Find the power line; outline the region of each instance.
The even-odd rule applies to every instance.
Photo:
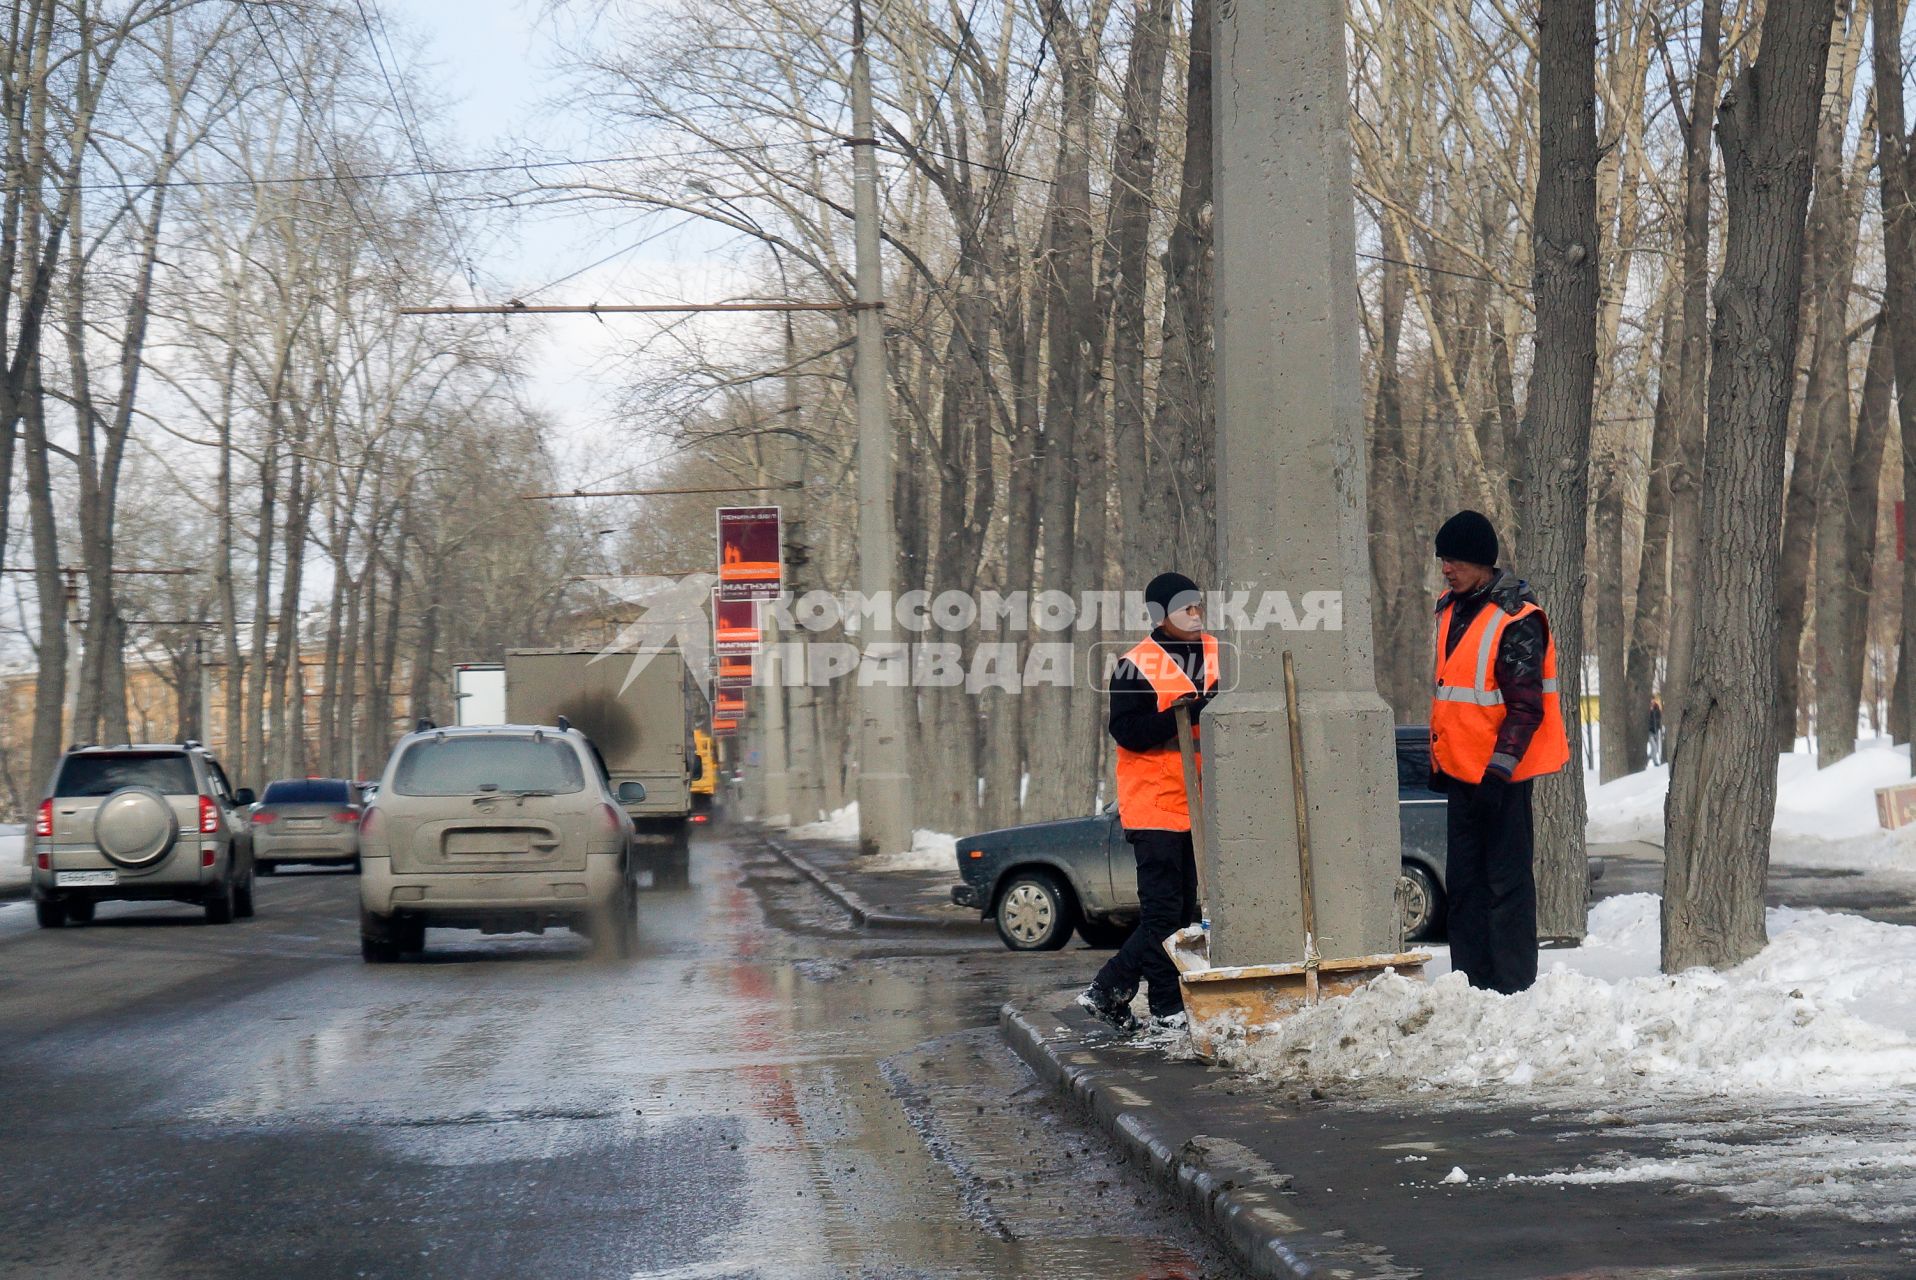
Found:
[[[366,31],[378,68],[396,112],[401,130],[407,141],[417,165],[423,169],[429,167],[424,148],[415,131],[416,109],[409,115],[411,100],[409,89],[403,106],[366,9],[361,0],[352,0]],[[449,236],[449,246],[466,277],[469,290],[475,297],[479,289],[476,269],[458,231],[446,213],[435,185],[428,192],[428,202]]]
[[[304,93],[294,89],[270,43],[266,40],[250,5],[244,5],[243,9],[259,44],[302,124],[311,138],[317,155],[338,181],[338,174],[333,159],[327,152],[324,140],[307,113]],[[376,254],[382,258],[386,257],[380,238],[372,232],[359,208],[351,186],[343,186],[343,191],[349,213]],[[286,37],[274,11],[269,8],[267,12],[282,40]],[[397,266],[387,259],[388,267]]]
[[[48,185],[34,189],[50,192],[79,192],[178,189],[212,189],[287,185],[366,182],[402,178],[523,173],[553,169],[627,163],[657,163],[714,156],[726,156],[753,149],[790,148],[826,149],[815,142],[792,141],[759,143],[749,147],[711,147],[668,152],[454,166],[435,165],[424,167],[340,172],[329,165],[328,173],[217,179],[136,180]],[[9,195],[23,195],[30,189],[24,186],[0,187]]]

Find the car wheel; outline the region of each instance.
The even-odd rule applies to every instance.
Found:
[[[253,918],[255,914],[255,874],[249,873],[245,881],[235,889],[234,899],[235,913],[239,918]]]
[[[1136,921],[1086,920],[1079,921],[1077,932],[1087,945],[1095,949],[1111,950],[1120,947],[1136,929]]]
[[[394,963],[401,955],[400,941],[396,936],[399,926],[391,917],[380,916],[370,912],[362,906],[359,913],[362,960],[368,963]]]
[[[62,903],[52,900],[36,898],[34,903],[36,918],[39,927],[44,929],[61,928],[66,924],[66,912]]]
[[[68,924],[83,925],[91,923],[95,916],[96,902],[90,899],[69,900],[63,904],[64,913]]]
[[[1069,893],[1053,873],[1035,870],[1016,873],[1008,881],[999,896],[994,915],[999,934],[1007,947],[1016,951],[1056,950],[1066,945],[1076,922],[1075,905]]]
[[[1406,941],[1427,941],[1440,935],[1444,900],[1443,893],[1428,870],[1419,864],[1406,862],[1401,867],[1397,893]]]
[[[203,903],[206,921],[210,924],[225,924],[233,922],[236,905],[236,888],[229,879],[223,882],[215,894],[205,899]]]

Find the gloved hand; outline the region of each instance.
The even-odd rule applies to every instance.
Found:
[[[1469,805],[1471,818],[1481,824],[1495,821],[1500,815],[1506,790],[1509,784],[1507,778],[1494,771],[1487,771],[1483,779],[1476,787],[1471,796]]]

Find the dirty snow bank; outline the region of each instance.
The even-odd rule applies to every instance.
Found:
[[[822,820],[792,828],[791,834],[800,838],[815,839],[855,839],[859,832],[859,810],[856,800],[832,813]]]
[[[1577,951],[1546,953],[1547,971],[1530,991],[1511,997],[1472,989],[1454,972],[1427,983],[1386,974],[1352,995],[1295,1015],[1251,1044],[1234,1037],[1221,1046],[1220,1059],[1235,1069],[1287,1078],[1335,1079],[1410,1091],[1496,1089],[1505,1096],[1514,1090],[1595,1104],[1673,1095],[1830,1095],[1916,1086],[1916,929],[1816,911],[1774,910],[1768,916],[1772,942],[1757,958],[1725,974],[1699,970],[1668,978],[1656,972],[1658,899],[1641,893],[1608,900],[1593,909],[1589,941]]]
[[[1772,860],[1787,864],[1916,874],[1916,827],[1888,833],[1879,827],[1875,803],[1875,789],[1911,779],[1908,747],[1877,739],[1864,744],[1854,755],[1825,770],[1817,770],[1814,754],[1800,752],[1780,755]],[[1664,807],[1669,785],[1669,767],[1657,766],[1591,789],[1587,838],[1593,842],[1660,841],[1664,838]]]
[[[858,869],[866,871],[956,871],[956,836],[924,829],[916,829],[912,849],[878,855],[860,862]],[[859,834],[859,806],[854,801],[820,821],[791,828],[791,834],[800,838],[830,840],[856,840]]]
[[[879,855],[860,863],[860,870],[913,872],[936,871],[955,872],[957,864],[956,849],[957,836],[918,828],[914,833],[914,846],[909,850]]]

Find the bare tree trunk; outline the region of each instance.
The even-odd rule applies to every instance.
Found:
[[[1718,112],[1717,134],[1725,156],[1728,232],[1713,332],[1702,542],[1692,663],[1666,809],[1667,844],[1662,912],[1662,965],[1666,973],[1701,965],[1728,967],[1753,956],[1765,944],[1764,900],[1776,782],[1771,720],[1776,692],[1776,572],[1785,449],[1798,335],[1806,217],[1821,93],[1831,34],[1827,0],[1771,0],[1762,20],[1761,55],[1736,77]]]
[[[1148,562],[1159,553],[1164,526],[1151,524],[1151,489],[1168,485],[1171,475],[1150,447],[1144,355],[1148,257],[1165,65],[1172,13],[1171,0],[1135,0],[1121,116],[1114,145],[1111,212],[1100,281],[1101,304],[1111,305],[1112,451],[1119,510],[1121,576],[1128,584],[1154,572]]]
[[[1658,660],[1665,650],[1670,530],[1670,468],[1676,430],[1672,407],[1679,361],[1677,308],[1673,299],[1662,324],[1662,369],[1653,415],[1653,434],[1637,580],[1635,615],[1631,627],[1626,669],[1624,719],[1626,741],[1625,772],[1640,772],[1648,762],[1649,715]]]
[[[1848,707],[1847,744],[1831,762],[1853,751],[1858,708],[1862,700],[1865,653],[1868,648],[1880,485],[1887,442],[1893,374],[1891,342],[1881,315],[1873,329],[1845,490],[1841,497],[1843,559],[1830,567],[1828,592],[1835,598],[1827,605],[1819,601],[1817,642],[1818,654],[1819,734]],[[1826,653],[1830,668],[1822,670]]]
[[[1166,531],[1170,560],[1203,586],[1214,581],[1216,562],[1215,501],[1215,401],[1213,389],[1213,169],[1214,139],[1213,76],[1214,0],[1192,0],[1186,86],[1185,136],[1178,205],[1166,252],[1162,352],[1156,401],[1146,464],[1166,481],[1150,486],[1141,515],[1143,529]],[[1126,549],[1125,572],[1149,576],[1167,566],[1154,564],[1144,548]]]
[[[1709,268],[1711,197],[1712,129],[1721,63],[1721,0],[1701,0],[1694,86],[1689,111],[1682,116],[1685,141],[1681,271],[1683,293],[1678,391],[1675,407],[1676,443],[1671,481],[1670,618],[1669,649],[1663,697],[1666,740],[1673,744],[1681,733],[1697,614],[1696,584],[1702,547],[1702,484],[1709,408],[1706,393],[1710,357]]]
[[[1876,580],[1876,520],[1882,490],[1883,458],[1889,444],[1889,394],[1895,385],[1895,339],[1891,337],[1885,311],[1870,334],[1870,357],[1862,378],[1862,401],[1857,412],[1857,444],[1849,468],[1849,584],[1852,628],[1838,677],[1844,691],[1854,701],[1862,701],[1862,673],[1872,634],[1870,611]],[[1876,698],[1870,699],[1870,722],[1876,725]]]
[[[30,756],[31,785],[36,795],[51,784],[51,773],[62,752],[68,651],[68,602],[60,568],[60,551],[48,464],[49,455],[38,357],[29,359],[28,393],[23,418],[29,513],[34,559],[34,579],[39,608],[40,633],[37,649],[39,666],[35,684],[34,719]]]
[[[1594,0],[1542,0],[1539,11],[1540,170],[1535,209],[1535,286],[1537,326],[1519,492],[1523,569],[1550,614],[1564,720],[1573,744],[1579,743],[1585,544],[1598,295]],[[1581,939],[1586,931],[1588,876],[1584,847],[1585,803],[1582,774],[1573,766],[1538,781],[1535,789],[1537,924],[1540,937]]]
[[[1598,489],[1594,513],[1596,584],[1594,619],[1598,671],[1599,779],[1605,783],[1630,772],[1627,661],[1625,601],[1623,586],[1624,562],[1624,469],[1620,458],[1608,451],[1594,462]]]
[[[1913,182],[1902,79],[1902,43],[1904,0],[1873,0],[1873,66],[1877,97],[1876,116],[1885,246],[1885,322],[1887,335],[1892,339],[1898,414],[1903,458],[1903,490],[1908,511],[1916,511],[1916,187]],[[1916,563],[1916,556],[1904,558],[1897,692],[1900,726],[1907,735],[1916,723],[1916,681],[1908,677],[1916,650],[1916,586],[1907,567]]]
[[[1086,444],[1089,433],[1082,421],[1095,352],[1087,347],[1093,304],[1092,230],[1090,206],[1090,134],[1096,94],[1096,62],[1092,31],[1082,28],[1055,2],[1048,17],[1049,39],[1058,59],[1061,80],[1059,146],[1043,273],[1049,354],[1043,433],[1041,555],[1040,583],[1045,591],[1071,593],[1101,567],[1077,564],[1077,502],[1082,484],[1073,450]],[[1077,690],[1067,683],[1025,689],[1023,696],[1034,701],[1047,731],[1028,740],[1032,749],[1030,797],[1041,817],[1060,818],[1083,812],[1093,790],[1096,742],[1081,740],[1082,713],[1075,707]],[[1069,642],[1069,634],[1036,632],[1035,644]]]

